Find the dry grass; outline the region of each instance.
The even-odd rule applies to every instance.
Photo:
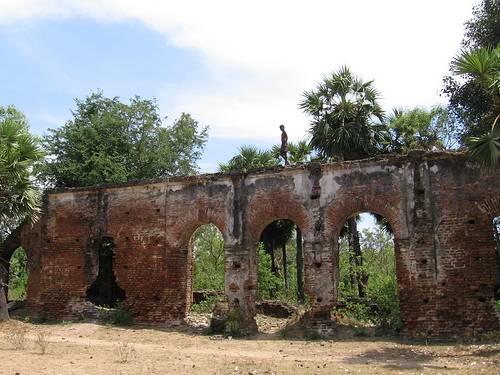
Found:
[[[15,326],[6,335],[8,341],[13,349],[17,350],[21,350],[25,348],[26,346],[26,338],[27,330],[25,327]]]
[[[118,358],[119,363],[126,363],[134,359],[136,353],[134,345],[128,342],[124,341],[122,341],[117,345],[116,350]]]
[[[48,338],[49,334],[45,331],[41,331],[37,333],[34,341],[34,345],[36,349],[38,349],[39,353],[43,355],[47,352],[49,344]]]

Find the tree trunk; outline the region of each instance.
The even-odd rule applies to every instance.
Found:
[[[276,265],[275,256],[275,243],[273,239],[272,244],[270,249],[271,261],[271,271],[274,275],[278,276],[278,270]]]
[[[5,289],[4,285],[7,284],[8,277],[8,273],[6,276],[6,269],[1,263],[0,266],[0,322],[2,322],[8,320],[9,318],[7,303],[7,297],[5,293],[6,287]]]
[[[494,295],[496,301],[500,299],[500,234],[499,230],[500,222],[500,215],[499,217],[495,217],[493,221],[493,225],[494,235],[496,243],[496,279]]]
[[[284,276],[285,290],[289,291],[288,290],[289,288],[288,281],[288,272],[287,265],[286,248],[286,244],[283,244],[282,250],[283,254],[283,272]]]
[[[302,235],[301,231],[297,225],[296,227],[296,257],[297,279],[297,298],[299,303],[304,303],[305,298],[304,297],[304,292],[303,269],[303,252]]]
[[[358,289],[358,294],[360,298],[366,297],[366,285],[368,280],[368,276],[362,268],[363,262],[362,254],[360,245],[359,234],[357,230],[357,225],[356,220],[353,216],[347,220],[348,228],[349,246],[350,246],[352,261],[355,267],[355,272],[354,272],[357,283]]]

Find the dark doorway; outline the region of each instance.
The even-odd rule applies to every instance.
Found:
[[[106,307],[115,307],[117,302],[125,300],[125,292],[117,283],[113,268],[113,263],[115,252],[115,248],[113,240],[111,237],[103,237],[102,239],[97,241],[96,244],[98,255],[98,275],[92,284],[87,290],[86,296],[88,300],[96,305]]]

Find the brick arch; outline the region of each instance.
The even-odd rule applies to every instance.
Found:
[[[253,199],[249,204],[247,208],[247,224],[251,242],[257,243],[263,230],[271,223],[276,220],[283,219],[287,219],[293,221],[301,230],[304,235],[311,232],[311,221],[306,208],[301,204],[297,198],[290,194],[280,192],[266,197],[258,197]]]
[[[197,229],[204,225],[212,224],[219,230],[222,235],[224,242],[227,242],[227,235],[225,232],[225,222],[220,220],[211,220],[208,218],[202,218],[204,219],[194,220],[189,222],[183,226],[180,230],[180,236],[179,245],[181,248],[186,246],[190,247],[190,244],[193,236]]]
[[[354,214],[366,212],[373,213],[383,216],[389,223],[394,234],[395,239],[401,239],[406,238],[408,232],[405,226],[405,220],[399,208],[399,203],[392,204],[377,197],[364,197],[360,199],[347,199],[340,201],[334,201],[329,204],[325,214],[325,232],[330,239],[337,238],[346,220]]]

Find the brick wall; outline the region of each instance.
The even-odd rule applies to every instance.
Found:
[[[500,213],[500,173],[485,173],[460,154],[446,153],[425,154],[416,152],[406,156],[389,156],[353,162],[270,169],[245,174],[207,175],[51,192],[46,195],[43,217],[34,228],[27,224],[23,229],[21,239],[28,252],[30,271],[28,306],[32,313],[62,319],[78,317],[85,304],[85,293],[96,277],[96,253],[92,243],[103,236],[112,237],[115,245],[114,271],[117,282],[126,293],[126,303],[137,322],[168,324],[183,322],[191,301],[192,271],[191,236],[200,225],[213,223],[220,229],[225,241],[225,289],[231,307],[242,309],[246,331],[256,330],[254,318],[257,287],[257,247],[260,234],[267,224],[277,219],[291,219],[301,228],[304,240],[305,286],[311,305],[308,317],[312,327],[328,327],[329,312],[335,304],[338,273],[338,235],[343,224],[350,215],[361,212],[373,212],[383,215],[389,222],[395,234],[396,264],[400,301],[407,333],[441,336],[453,334],[473,334],[500,327],[493,306],[493,288],[496,270],[494,243],[491,225],[492,218]]]

